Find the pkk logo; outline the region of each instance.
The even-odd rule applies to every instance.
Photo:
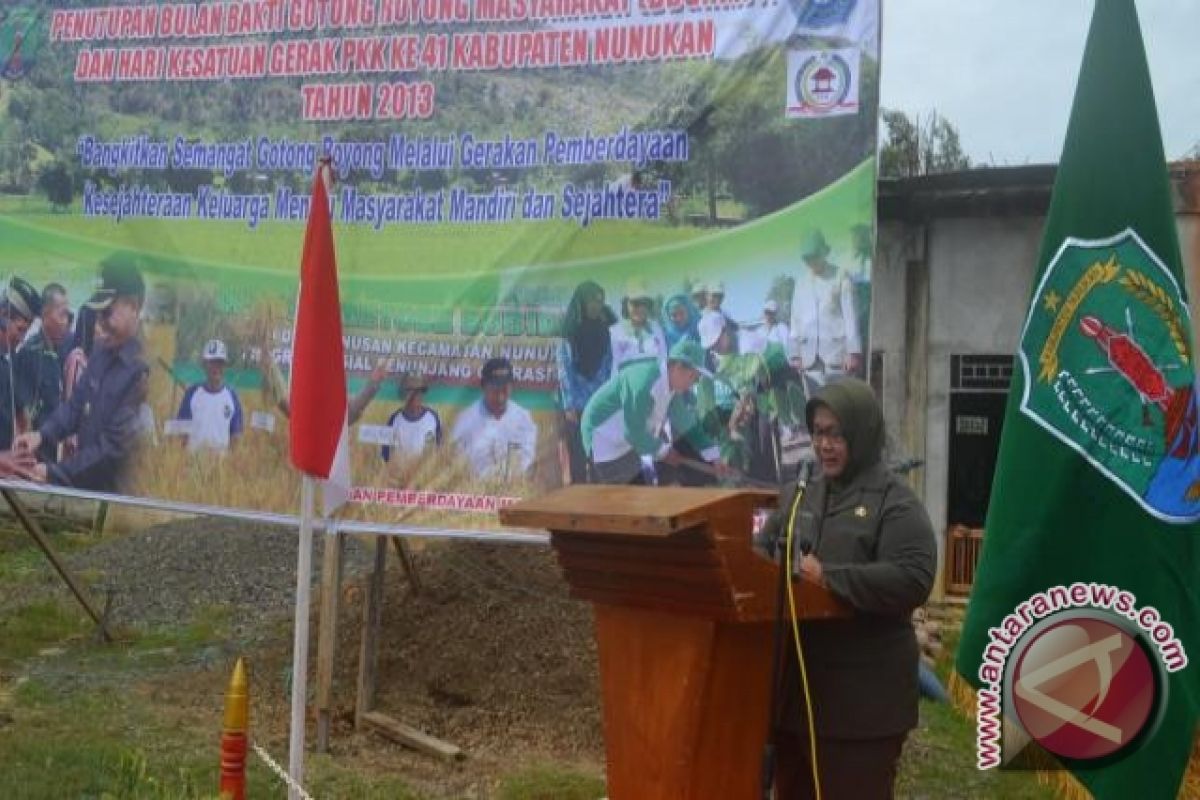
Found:
[[[0,78],[14,80],[25,76],[34,65],[38,54],[45,40],[44,10],[18,7],[0,9]]]
[[[1184,523],[1200,519],[1200,459],[1189,310],[1175,277],[1131,228],[1109,239],[1089,241],[1067,238],[1048,266],[1036,291],[1022,337],[1019,354],[1026,380],[1020,411],[1076,451],[1152,515],[1167,522]]]
[[[851,72],[849,64],[839,53],[817,53],[805,60],[796,72],[794,91],[802,107],[814,112],[824,112],[838,107],[846,100],[851,88]]]

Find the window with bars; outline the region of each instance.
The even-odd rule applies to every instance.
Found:
[[[951,356],[951,389],[955,391],[1007,391],[1011,383],[1015,360],[1012,355],[996,355],[965,354]]]

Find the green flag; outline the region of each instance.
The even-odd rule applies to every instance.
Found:
[[[1098,798],[1175,797],[1188,764],[1200,698],[1200,665],[1185,662],[1200,657],[1200,468],[1191,330],[1165,160],[1134,0],[1097,0],[1046,225],[1007,411],[983,549],[957,655],[957,669],[980,706],[980,763],[995,764],[997,731],[986,723],[987,716],[1019,725],[1004,732],[1004,760],[1018,750],[1044,766],[1048,752],[1064,767],[1064,784],[1085,787]]]

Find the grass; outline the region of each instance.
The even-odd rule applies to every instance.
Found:
[[[502,779],[497,794],[497,800],[597,800],[605,794],[605,783],[601,777],[565,769],[559,765],[541,764],[523,769]]]
[[[36,655],[43,649],[78,639],[91,630],[91,622],[82,612],[65,606],[56,600],[44,600],[22,606],[0,618],[0,665],[29,658]]]
[[[64,693],[35,680],[28,680],[16,691],[10,713],[14,722],[0,729],[0,795],[31,800],[72,797],[151,798],[195,798],[215,796],[217,736],[179,725],[135,693],[108,689]],[[249,796],[273,796],[274,776],[253,764],[248,771]]]
[[[1016,771],[978,770],[975,766],[975,720],[966,718],[948,705],[923,701],[921,705],[921,723],[919,731],[909,737],[897,786],[897,795],[902,798],[940,800],[944,798],[1002,798],[1006,800],[1050,800],[1056,796],[1050,789],[1039,784],[1033,775]]]
[[[919,729],[909,736],[897,785],[898,796],[915,800],[922,798],[1000,798],[1016,800],[1050,800],[1058,796],[1047,787],[1041,785],[1033,774],[1019,771],[979,770],[975,767],[976,737],[975,720],[960,713],[950,705],[921,700]],[[934,666],[942,683],[948,684],[961,631],[952,625],[943,630],[941,655]]]

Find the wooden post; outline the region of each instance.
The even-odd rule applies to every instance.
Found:
[[[415,595],[420,593],[421,587],[419,576],[416,570],[411,554],[403,541],[400,537],[390,537],[392,541],[413,594]]]
[[[345,536],[334,527],[325,533],[323,554],[317,658],[316,712],[317,716],[316,739],[316,750],[319,754],[328,752],[332,710],[332,688],[336,649],[336,637],[339,599],[341,591],[343,557]]]
[[[100,501],[97,508],[93,521],[92,532],[93,536],[98,537],[102,536],[106,522],[108,511],[108,501]]]
[[[376,535],[374,547],[374,562],[368,589],[364,598],[362,638],[360,652],[355,715],[355,727],[362,728],[366,714],[374,708],[376,681],[378,646],[382,617],[382,611],[386,565],[386,537]]]
[[[0,491],[20,523],[42,551],[81,605],[99,628],[105,642],[110,642],[114,639],[107,628],[104,616],[95,609],[80,586],[53,549],[39,523],[28,512],[14,491],[10,489],[0,489]]]
[[[375,536],[374,563],[364,600],[362,633],[355,712],[355,728],[361,730],[373,730],[390,739],[417,750],[443,759],[452,760],[463,758],[465,754],[457,746],[429,735],[413,727],[374,710],[377,675],[378,647],[381,636],[382,612],[387,555],[387,539],[391,538],[414,592],[419,591],[419,582],[407,551],[397,537]]]

